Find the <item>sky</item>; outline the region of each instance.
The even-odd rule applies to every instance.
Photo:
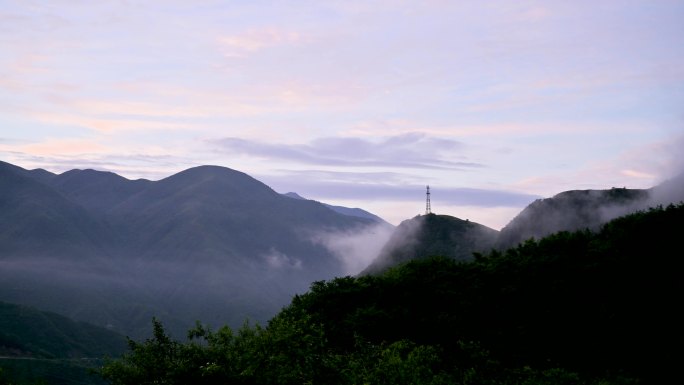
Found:
[[[243,171],[282,193],[293,191],[311,199],[368,210],[395,224],[425,211],[425,185],[431,185],[432,212],[456,216],[500,229],[530,202],[568,190],[618,187],[649,188],[684,168],[684,1],[661,0],[487,1],[334,1],[214,1],[0,0],[0,159],[28,169],[42,168],[59,173],[73,168],[112,171],[130,179],[161,179],[190,167],[211,164]]]

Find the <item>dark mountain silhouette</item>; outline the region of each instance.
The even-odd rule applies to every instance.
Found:
[[[85,208],[69,200],[53,189],[37,180],[45,179],[42,172],[31,172],[0,161],[0,255],[3,260],[9,257],[29,256],[36,257],[58,255],[70,258],[83,258],[95,255],[107,255],[109,226],[104,221],[91,215]]]
[[[614,188],[609,190],[577,190],[562,192],[551,198],[537,200],[529,205],[502,229],[497,243],[502,248],[511,247],[525,240],[532,238],[539,239],[544,236],[560,231],[572,231],[587,228],[594,230],[611,219],[633,212],[641,208],[649,195],[647,190],[639,190],[619,188]]]
[[[403,262],[426,256],[439,255],[461,260],[469,260],[474,252],[488,252],[490,248],[507,249],[531,238],[539,239],[545,236],[561,231],[574,231],[584,229],[596,230],[612,219],[652,207],[684,201],[684,172],[650,189],[637,189],[615,188],[604,190],[575,190],[562,192],[551,198],[537,200],[529,205],[499,232],[477,224],[451,217],[430,215],[418,217],[402,222],[378,256],[361,274],[377,273]]]
[[[659,205],[666,205],[684,200],[684,173],[668,180],[650,189],[637,189],[615,188],[604,190],[577,190],[562,192],[551,198],[537,200],[529,205],[501,230],[497,244],[500,249],[514,246],[520,242],[533,238],[539,239],[547,235],[560,231],[573,231],[583,229],[597,230],[603,224],[618,217]]]
[[[418,216],[402,222],[395,230],[392,236],[376,258],[361,274],[373,274],[381,272],[388,268],[410,260],[435,256],[442,256],[464,261],[473,259],[473,252],[486,251],[493,247],[497,238],[498,232],[480,224],[446,215],[429,214],[422,216]]]
[[[101,325],[135,336],[141,335],[153,315],[164,318],[173,331],[184,330],[198,319],[211,324],[241,324],[245,318],[263,321],[272,315],[296,293],[305,290],[310,282],[344,274],[343,263],[315,239],[317,233],[355,230],[375,224],[374,220],[340,214],[315,201],[290,199],[246,174],[223,167],[205,166],[190,169],[156,182],[144,180],[131,181],[112,173],[89,170],[74,170],[58,175],[41,170],[30,171],[2,162],[0,171],[0,299],[35,306]]]

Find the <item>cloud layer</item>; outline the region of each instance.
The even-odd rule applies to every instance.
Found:
[[[460,169],[482,168],[484,165],[472,162],[452,160],[459,158],[458,152],[465,146],[460,142],[448,139],[434,138],[418,133],[414,133],[384,138],[374,141],[358,138],[346,138],[334,137],[318,138],[306,144],[276,144],[238,138],[224,138],[214,142],[223,152],[243,154],[275,160],[285,160],[310,165],[338,166],[343,167],[373,167],[429,169],[433,168]]]

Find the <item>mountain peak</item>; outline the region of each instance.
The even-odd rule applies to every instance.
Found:
[[[586,228],[595,230],[611,219],[637,210],[649,205],[649,190],[617,188],[603,190],[575,190],[565,191],[555,195],[551,198],[537,200],[529,205],[502,229],[497,243],[499,248],[511,247],[530,238],[538,238],[560,231],[573,231]]]
[[[290,198],[301,200],[305,200],[307,199],[301,196],[295,192],[288,192],[283,194],[281,195],[283,195]]]
[[[174,175],[191,175],[214,176],[225,176],[234,175],[249,176],[244,173],[227,167],[214,165],[203,165],[189,168],[180,172]]]
[[[430,213],[426,215],[420,215],[404,221],[396,228],[394,233],[377,257],[362,274],[374,274],[401,263],[414,259],[440,255],[458,260],[468,260],[473,258],[473,252],[486,251],[494,246],[498,233],[497,231],[480,224],[451,216]]]

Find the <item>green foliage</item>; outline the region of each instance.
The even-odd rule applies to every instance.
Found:
[[[113,384],[348,384],[615,385],[646,383],[664,383],[675,377],[682,355],[678,349],[683,336],[681,326],[684,322],[677,309],[683,290],[678,274],[682,271],[682,260],[670,250],[679,250],[684,204],[638,213],[609,223],[599,232],[561,232],[538,241],[528,241],[506,251],[481,254],[469,263],[438,257],[408,262],[377,276],[347,277],[313,283],[308,293],[298,296],[264,327],[245,325],[235,333],[227,327],[214,332],[198,324],[184,344],[169,338],[158,321],[153,321],[153,338],[141,343],[130,342],[130,352],[120,360],[107,362],[101,373]]]
[[[96,362],[92,361],[62,359],[15,359],[0,359],[0,385],[77,385],[84,384],[97,385],[106,383],[103,379],[92,372],[97,365],[101,365],[101,361]]]
[[[28,356],[42,358],[69,358],[100,357],[104,355],[119,355],[126,349],[124,337],[108,330],[89,324],[74,321],[66,317],[54,313],[41,311],[29,307],[0,302],[0,356]]]
[[[125,338],[109,330],[73,320],[55,313],[40,311],[29,307],[0,302],[0,365],[4,370],[0,377],[0,383],[27,384],[39,384],[48,383],[53,385],[89,383],[94,384],[104,383],[100,378],[92,375],[88,371],[101,363],[100,358],[105,355],[118,356],[126,350]]]

